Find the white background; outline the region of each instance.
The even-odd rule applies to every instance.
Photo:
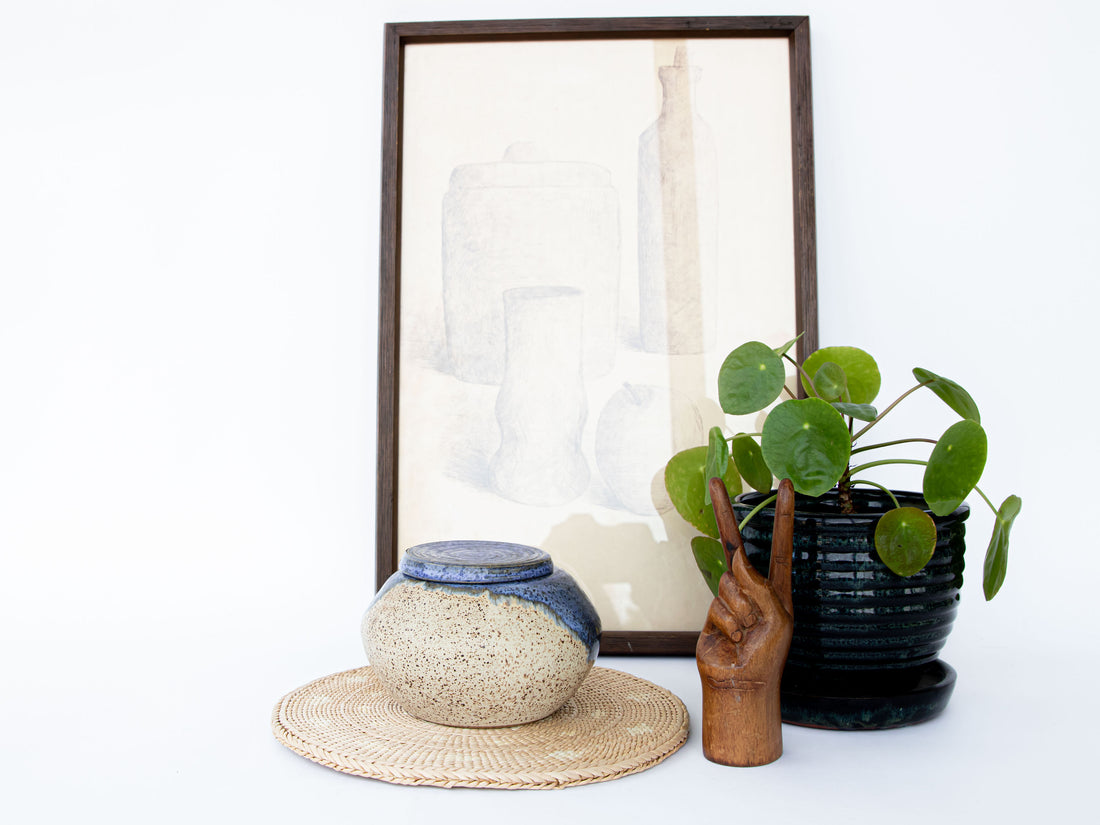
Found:
[[[1094,363],[1100,214],[1095,5],[1085,2],[770,3],[546,2],[211,2],[4,2],[0,7],[0,626],[2,636],[0,800],[10,822],[318,822],[584,818],[597,809],[646,823],[690,819],[844,822],[1087,820],[1092,807],[1098,638],[1093,583],[1099,570],[1090,487],[1097,458]],[[887,375],[883,396],[905,389],[910,366],[924,366],[964,383],[979,402],[992,447],[984,485],[998,501],[1012,491],[1023,497],[1006,588],[993,604],[981,601],[979,556],[991,522],[975,505],[973,552],[959,622],[943,656],[961,673],[952,706],[936,722],[892,733],[842,734],[788,728],[783,760],[755,771],[718,768],[702,760],[697,736],[662,766],[613,783],[544,794],[402,788],[340,775],[292,755],[268,733],[270,708],[283,693],[322,674],[363,664],[357,621],[372,592],[377,287],[383,22],[518,16],[809,13],[812,23],[821,343],[868,347]],[[698,720],[699,691],[691,660],[602,659],[677,691]],[[900,412],[901,425],[941,427],[935,399]]]

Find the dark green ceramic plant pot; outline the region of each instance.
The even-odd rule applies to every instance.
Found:
[[[879,559],[874,548],[874,530],[879,516],[893,505],[883,492],[856,490],[853,495],[857,513],[840,515],[835,493],[812,499],[799,496],[796,504],[792,574],[795,631],[782,683],[783,721],[809,726],[848,730],[892,728],[924,721],[943,711],[954,687],[955,671],[937,658],[955,619],[962,581],[965,522],[970,510],[965,504],[946,517],[933,517],[937,526],[937,547],[927,568],[912,577],[901,577],[889,570]],[[750,561],[765,575],[768,567],[774,510],[764,509],[742,531]],[[765,496],[755,493],[738,496],[735,505],[739,521]],[[925,507],[919,493],[896,492],[902,506]]]

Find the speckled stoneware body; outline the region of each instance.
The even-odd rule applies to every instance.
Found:
[[[522,724],[549,716],[571,698],[589,671],[599,651],[600,621],[593,605],[569,574],[555,568],[548,554],[528,546],[500,542],[454,541],[419,545],[408,550],[401,560],[400,570],[387,580],[368,608],[362,622],[363,643],[371,666],[389,693],[410,715],[441,724],[470,727],[492,727]]]

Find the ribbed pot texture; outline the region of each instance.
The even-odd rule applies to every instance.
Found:
[[[964,563],[964,522],[970,510],[965,504],[946,517],[933,517],[937,526],[937,547],[927,568],[912,577],[899,577],[881,562],[874,548],[874,531],[879,516],[894,505],[881,491],[854,491],[855,515],[841,515],[835,493],[816,499],[798,497],[795,516],[792,577],[795,629],[784,679],[785,684],[806,678],[819,685],[832,680],[843,682],[858,678],[904,681],[914,670],[937,659],[956,615]],[[748,556],[755,567],[766,575],[769,561],[774,510],[768,508],[755,516],[742,530]],[[738,497],[735,506],[739,521],[765,496],[753,492]],[[926,507],[918,493],[900,492],[895,494],[903,506]]]

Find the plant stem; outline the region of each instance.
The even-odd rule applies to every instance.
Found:
[[[838,504],[842,514],[852,514],[855,510],[854,503],[852,499],[851,490],[851,466],[849,464],[838,482]]]
[[[914,438],[905,438],[851,449],[852,454],[865,451],[892,446],[905,443],[924,442],[934,444],[939,443],[934,439],[916,437]]]
[[[904,464],[927,465],[927,461],[911,459],[883,459],[866,463],[850,469],[848,475],[873,467],[890,464]]]
[[[815,397],[817,396],[816,391],[813,386],[813,380],[800,364],[788,355],[784,354],[784,358],[791,362],[796,368],[801,376],[805,379],[806,383]]]
[[[769,505],[775,502],[778,496],[772,495],[764,500],[750,511],[739,524],[741,529],[758,513]]]
[[[984,499],[987,504],[993,511],[999,522],[1000,520],[1000,513],[998,509],[982,490],[975,485],[974,490]]]
[[[849,459],[844,472],[838,482],[838,504],[842,514],[851,514],[855,512],[854,502],[852,498],[851,479],[852,467]],[[848,429],[850,442],[854,440],[854,417],[848,417]],[[845,395],[850,402],[850,397],[845,390]]]
[[[858,484],[863,484],[875,487],[883,491],[891,499],[896,509],[901,506],[898,500],[894,495],[893,492],[886,487],[870,480],[854,479],[849,482],[853,485]]]
[[[900,396],[857,433],[853,437],[853,441],[858,439],[877,423],[906,397],[919,389],[931,383],[932,379],[928,381],[923,382],[908,390]]]

